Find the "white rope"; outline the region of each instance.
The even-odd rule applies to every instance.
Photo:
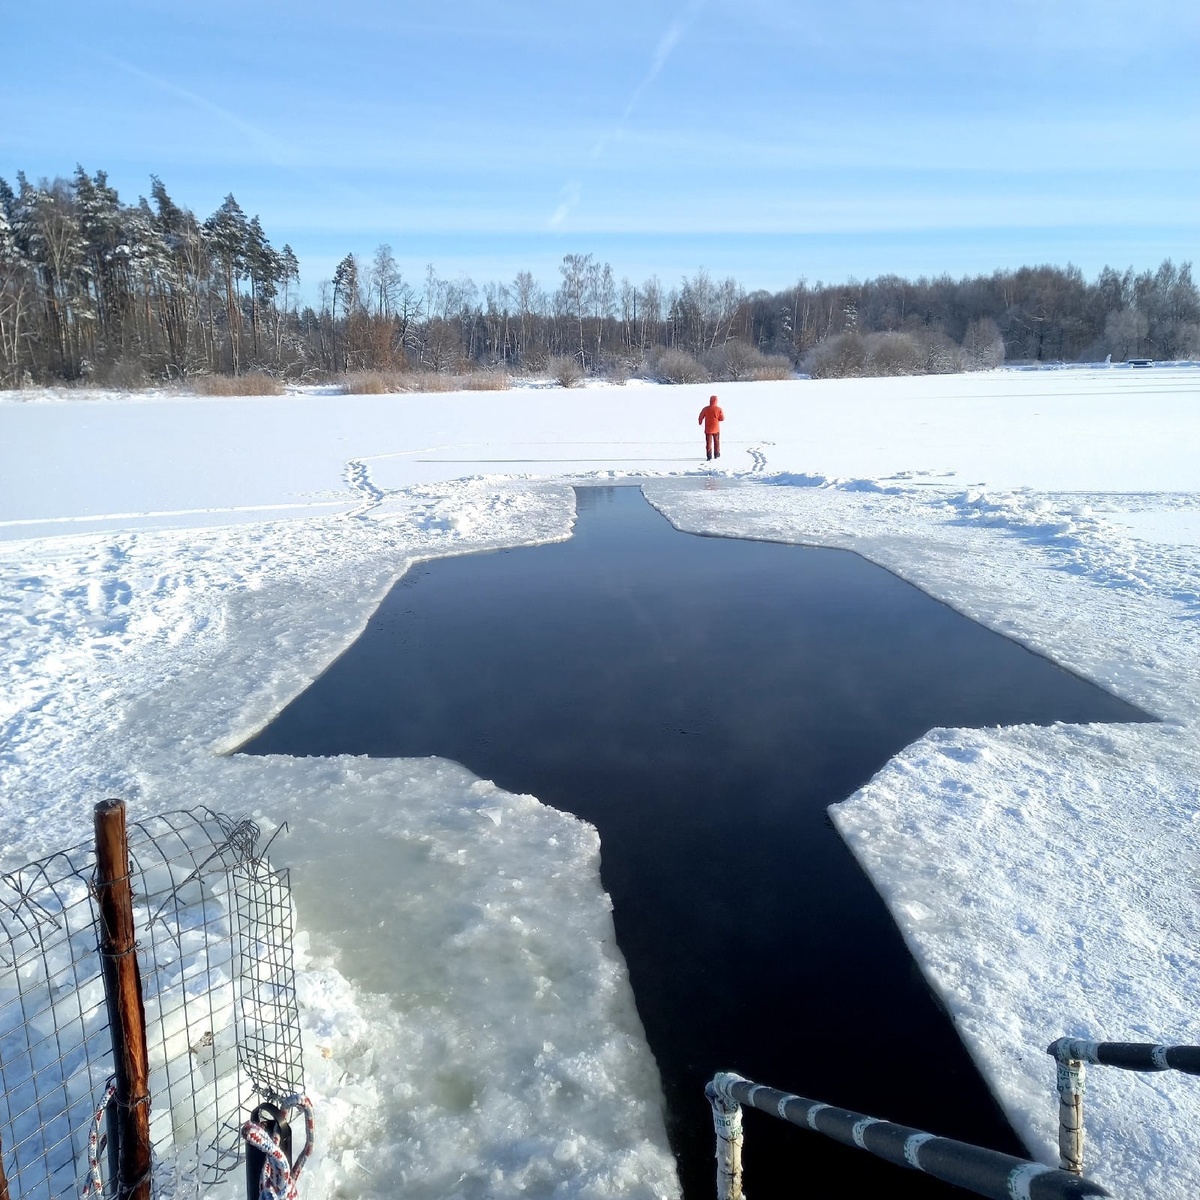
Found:
[[[935,1139],[935,1135],[923,1132],[912,1135],[905,1140],[903,1150],[905,1160],[914,1168],[923,1170],[919,1162],[919,1150],[928,1142]]]
[[[1063,1057],[1079,1060],[1095,1065],[1099,1065],[1099,1041],[1084,1039],[1062,1039],[1065,1043],[1064,1052],[1060,1054],[1060,1062]]]
[[[852,1139],[856,1145],[861,1149],[867,1149],[864,1138],[866,1130],[870,1127],[877,1124],[886,1123],[876,1118],[866,1117],[855,1123],[852,1130]]]
[[[806,1113],[806,1122],[810,1129],[820,1132],[816,1124],[816,1119],[820,1112],[824,1111],[831,1108],[831,1106],[823,1103],[819,1103],[811,1106]]]
[[[1031,1200],[1031,1186],[1033,1179],[1052,1172],[1054,1169],[1040,1164],[1030,1163],[1015,1169],[1009,1176],[1007,1183],[1007,1190],[1012,1200]]]

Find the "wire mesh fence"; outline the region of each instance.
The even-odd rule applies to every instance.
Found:
[[[303,1090],[302,1061],[292,956],[293,922],[288,875],[269,866],[256,823],[200,809],[157,816],[129,824],[129,850],[150,1070],[150,1135],[154,1158],[153,1194],[186,1195],[221,1180],[242,1157],[241,1125],[250,1107]],[[85,844],[0,876],[0,1161],[12,1200],[47,1200],[80,1195],[88,1177],[88,1135],[113,1070],[112,1034],[98,946],[94,848]]]

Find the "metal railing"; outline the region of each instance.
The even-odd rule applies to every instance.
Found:
[[[1056,1040],[1046,1050],[1057,1062],[1057,1086],[1059,1097],[1059,1151],[1062,1170],[1078,1175],[1083,1171],[1084,1132],[1083,1125],[1083,1099],[1085,1087],[1085,1064],[1101,1065],[1141,1072],[1159,1072],[1173,1070],[1192,1075],[1200,1075],[1200,1046],[1166,1046],[1149,1043],[1102,1042],[1064,1037]]]
[[[912,1169],[992,1200],[1067,1200],[1080,1197],[1110,1196],[1101,1186],[1066,1171],[860,1114],[760,1085],[731,1073],[718,1073],[704,1090],[712,1106],[717,1142],[717,1200],[742,1200],[742,1105],[746,1105],[849,1146],[853,1146],[900,1167]]]

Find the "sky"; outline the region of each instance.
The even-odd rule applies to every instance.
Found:
[[[639,0],[586,6],[548,0],[461,0],[452,6],[369,0],[212,0],[200,6],[169,0],[61,0],[42,5],[0,0],[5,59],[0,88],[0,176],[50,177],[104,169],[126,202],[149,193],[151,173],[203,219],[230,193],[300,260],[302,292],[312,297],[347,252],[366,258],[385,243],[418,288],[430,263],[442,277],[507,282],[523,269],[553,287],[565,253],[591,253],[635,284],[655,274],[669,287],[701,268],[751,289],[886,275],[960,275],[1036,263],[1074,263],[1092,278],[1104,264],[1142,268],[1200,257],[1200,6],[1180,0]]]

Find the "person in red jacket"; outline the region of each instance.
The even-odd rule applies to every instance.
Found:
[[[713,395],[710,399],[709,404],[700,411],[698,423],[704,425],[707,459],[720,458],[720,424],[724,419],[723,410],[718,406],[717,396]]]

